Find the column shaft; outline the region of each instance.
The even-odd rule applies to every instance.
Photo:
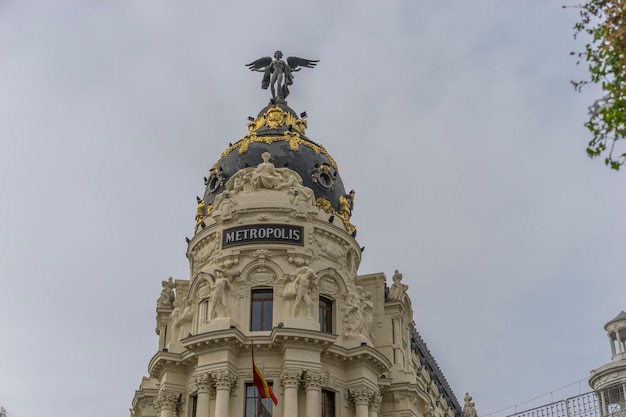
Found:
[[[321,395],[319,387],[308,387],[306,393],[306,417],[321,417]]]
[[[355,417],[369,417],[369,413],[368,404],[369,403],[360,401],[356,403],[355,408],[356,410]]]
[[[284,398],[283,417],[298,417],[298,406],[297,399],[298,391],[297,386],[284,386]],[[219,415],[215,417],[220,417]]]
[[[208,389],[203,390],[198,390],[197,401],[196,417],[209,417],[210,393]]]
[[[229,417],[229,405],[230,391],[228,387],[218,387],[216,390],[215,417]]]

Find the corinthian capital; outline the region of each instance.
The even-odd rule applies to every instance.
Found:
[[[161,390],[157,396],[154,407],[158,414],[162,410],[175,410],[180,400],[180,394],[172,391],[165,390]]]
[[[327,385],[327,381],[326,374],[318,372],[310,371],[306,371],[303,379],[304,385],[308,388],[319,388],[322,386]]]
[[[280,379],[282,386],[286,388],[289,387],[298,387],[301,381],[302,370],[293,369],[284,369],[280,375]]]
[[[370,405],[369,404],[375,396],[379,396],[378,390],[375,390],[368,386],[363,384],[360,384],[348,389],[347,395],[349,400],[351,400],[355,405],[364,404]]]
[[[216,389],[227,389],[229,390],[236,384],[237,380],[236,376],[232,372],[228,370],[224,370],[216,373],[212,373],[212,379]]]
[[[211,373],[207,372],[205,372],[205,373],[197,375],[194,382],[195,382],[196,386],[199,391],[209,391],[210,389],[213,385],[213,381]]]

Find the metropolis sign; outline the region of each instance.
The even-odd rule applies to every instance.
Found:
[[[262,242],[267,243],[285,243],[290,244],[303,245],[303,228],[300,226],[273,224],[265,224],[261,225],[253,225],[236,227],[223,230],[222,245],[223,248],[245,244]]]

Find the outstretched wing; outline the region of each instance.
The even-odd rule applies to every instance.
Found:
[[[270,57],[263,57],[245,65],[252,71],[257,71],[265,68],[269,66],[272,62],[272,58]]]
[[[291,70],[296,70],[297,66],[309,68],[314,68],[320,60],[311,60],[292,56],[287,58],[287,62]]]

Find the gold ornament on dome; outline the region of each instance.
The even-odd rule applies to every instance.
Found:
[[[307,121],[296,117],[277,106],[273,106],[260,116],[254,120],[248,123],[248,129],[250,133],[256,132],[261,128],[265,126],[271,129],[276,129],[280,126],[291,126],[296,131],[304,136],[307,125]]]
[[[356,231],[356,227],[351,224],[349,220],[351,216],[351,209],[353,201],[353,192],[349,195],[350,197],[351,203],[349,203],[347,198],[343,196],[340,196],[340,205],[342,206],[339,211],[335,210],[332,206],[331,202],[327,199],[323,198],[318,198],[316,201],[316,206],[322,209],[327,213],[334,215],[338,217],[342,220],[347,231],[352,234]],[[346,203],[342,203],[342,197],[345,202]],[[348,206],[344,205],[348,204]]]
[[[239,153],[242,154],[246,152],[251,143],[259,142],[269,144],[281,141],[288,141],[290,144],[290,148],[296,150],[302,145],[311,149],[316,153],[325,155],[329,160],[332,167],[336,170],[337,166],[333,157],[326,151],[322,145],[317,145],[299,136],[294,136],[294,132],[286,132],[281,136],[256,136],[256,134],[251,134],[247,135],[240,141],[230,146],[222,153],[221,158],[225,157],[234,150],[239,148]]]

